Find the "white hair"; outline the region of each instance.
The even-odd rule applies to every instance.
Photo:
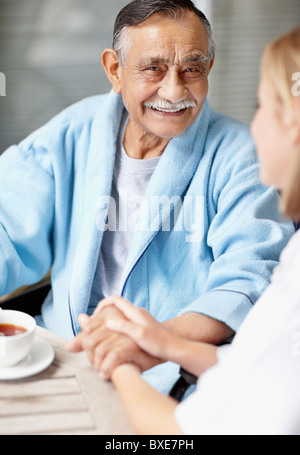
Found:
[[[125,67],[129,51],[132,44],[129,31],[131,27],[137,26],[144,22],[153,15],[161,13],[174,20],[179,20],[183,18],[187,11],[192,11],[198,16],[206,30],[209,44],[208,49],[208,67],[215,55],[215,44],[210,23],[204,14],[199,10],[195,6],[190,0],[135,0],[122,9],[116,20],[114,32],[113,47],[117,54],[120,64]]]

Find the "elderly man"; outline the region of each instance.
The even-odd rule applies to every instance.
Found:
[[[117,294],[146,309],[155,317],[181,336],[219,344],[231,337],[268,284],[280,253],[293,232],[292,224],[283,220],[278,211],[278,193],[260,186],[254,149],[247,127],[212,110],[207,102],[208,76],[214,62],[214,45],[208,20],[189,0],[135,0],[121,11],[116,22],[113,48],[103,51],[102,62],[113,89],[111,93],[86,99],[63,112],[20,144],[9,149],[0,159],[0,271],[0,294],[5,294],[22,285],[36,282],[51,268],[52,290],[44,304],[38,321],[41,325],[71,340],[68,348],[74,351],[84,349],[103,377],[108,378],[116,365],[126,361],[133,361],[143,369],[152,384],[167,393],[177,376],[178,368],[171,364],[159,365],[159,360],[147,356],[125,337],[111,334],[106,327],[106,321],[118,311],[110,309],[91,317],[89,334],[82,335],[78,317],[82,313],[92,315],[99,300]]]

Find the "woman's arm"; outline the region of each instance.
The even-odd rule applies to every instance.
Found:
[[[175,410],[178,403],[171,398],[161,394],[154,389],[143,380],[137,367],[127,364],[123,364],[115,369],[112,375],[112,380],[120,396],[129,419],[134,429],[138,434],[147,435],[181,435],[183,433],[176,421],[175,416]]]
[[[201,376],[206,371],[217,363],[217,346],[199,342],[195,342],[174,336],[172,336],[172,343],[166,348],[164,358],[163,360],[170,361],[178,364],[185,370],[197,377]]]

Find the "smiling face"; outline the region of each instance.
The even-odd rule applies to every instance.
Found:
[[[208,39],[206,31],[200,19],[193,12],[187,12],[180,21],[176,21],[159,14],[155,14],[139,26],[128,28],[128,36],[130,44],[125,67],[116,62],[117,57],[114,51],[106,50],[103,55],[103,63],[109,78],[116,93],[121,93],[132,124],[138,134],[147,134],[160,138],[169,139],[182,135],[195,121],[199,115],[206,99],[208,90],[208,75],[213,62],[209,65],[207,60],[208,50]]]

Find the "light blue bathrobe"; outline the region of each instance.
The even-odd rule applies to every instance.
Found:
[[[212,110],[206,103],[198,119],[181,137],[173,139],[168,145],[150,182],[141,213],[141,226],[135,234],[120,286],[120,294],[140,307],[148,309],[158,320],[163,321],[185,312],[198,312],[224,322],[236,330],[268,284],[274,267],[277,263],[280,253],[294,231],[291,223],[284,222],[278,211],[278,193],[273,189],[267,189],[260,185],[254,148],[247,127]],[[0,295],[6,294],[21,286],[37,282],[52,268],[52,290],[43,307],[40,324],[66,338],[72,338],[80,329],[76,317],[88,309],[107,213],[102,201],[110,195],[117,139],[124,106],[121,97],[112,92],[106,95],[89,98],[71,106],[17,146],[10,147],[0,158]],[[151,370],[152,383],[161,390],[167,391],[177,377],[166,373],[171,364]],[[144,229],[143,222],[151,205],[151,229]],[[175,196],[180,196],[182,201],[174,212],[170,201]],[[195,227],[182,220],[195,212]],[[161,204],[152,206],[153,196],[158,197]]]

